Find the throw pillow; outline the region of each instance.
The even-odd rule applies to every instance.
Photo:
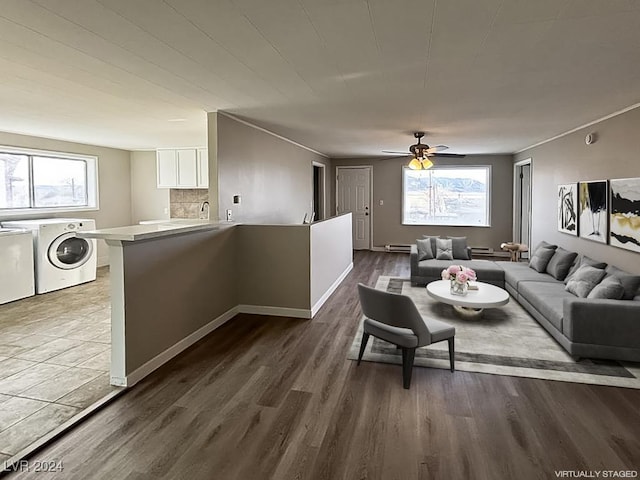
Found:
[[[546,272],[553,276],[556,280],[564,280],[568,273],[570,268],[578,253],[568,251],[560,247],[555,250],[555,252],[546,267]]]
[[[608,266],[606,263],[600,262],[590,258],[584,255],[579,255],[574,262],[569,271],[564,281],[565,285],[570,280],[573,275],[578,268],[583,265],[589,265],[600,269],[604,269]]]
[[[529,263],[529,267],[541,273],[545,272],[547,265],[554,254],[556,249],[546,248],[538,248],[535,252]]]
[[[635,296],[639,294],[640,282],[640,276],[630,274],[616,267],[610,265],[606,269],[607,277],[612,276],[617,278],[624,288],[624,294],[622,298],[624,300],[633,300]]]
[[[468,254],[467,245],[467,236],[463,237],[446,237],[452,240],[452,244],[453,256],[454,259],[459,259],[468,260],[470,259]]]
[[[434,257],[430,239],[416,239],[418,254],[418,261],[433,259]]]
[[[571,280],[570,279],[565,288],[568,291],[581,298],[586,298],[591,291],[601,280],[605,276],[605,271],[588,265],[583,265],[574,274]]]
[[[437,250],[436,245],[436,240],[441,237],[437,236],[435,236],[423,235],[423,239],[429,239],[431,242],[432,253],[433,252],[435,256],[435,254]]]
[[[532,254],[532,255],[536,255],[535,254],[538,250],[542,248],[546,248],[555,250],[557,247],[557,245],[552,245],[545,241],[542,241],[533,249]]]
[[[609,276],[604,278],[599,284],[595,286],[588,295],[587,298],[600,299],[614,299],[618,300],[623,298],[624,293],[624,287],[617,278],[613,276]]]
[[[436,259],[439,260],[453,260],[452,241],[451,239],[442,239],[438,238],[436,241],[436,246],[437,250]]]

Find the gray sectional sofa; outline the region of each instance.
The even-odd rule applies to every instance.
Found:
[[[419,261],[417,246],[413,245],[411,251],[411,281],[415,284],[424,284],[440,279],[440,271],[452,264],[461,264],[475,270],[479,281],[490,283],[506,289],[572,356],[640,362],[640,292],[638,276],[631,276],[614,267],[596,263],[587,257],[577,256],[571,265],[571,276],[584,263],[604,269],[604,278],[615,276],[626,284],[625,299],[581,298],[566,290],[566,282],[561,274],[558,279],[546,272],[539,272],[522,262],[496,262],[485,260],[438,260],[432,259]]]

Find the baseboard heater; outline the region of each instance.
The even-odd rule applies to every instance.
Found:
[[[411,244],[387,244],[389,245],[385,245],[385,251],[388,252],[406,253],[410,253],[411,248]]]
[[[496,251],[490,247],[472,247],[472,255],[482,257],[482,256],[499,257],[509,257],[509,252],[503,251]]]

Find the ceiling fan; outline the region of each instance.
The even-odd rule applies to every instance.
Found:
[[[439,145],[432,147],[426,144],[421,143],[421,139],[425,136],[425,132],[415,132],[413,136],[417,139],[417,143],[409,146],[409,153],[403,152],[383,150],[383,153],[390,153],[411,156],[413,157],[409,164],[409,168],[417,170],[431,168],[433,164],[429,157],[446,157],[461,158],[465,156],[460,154],[453,154],[439,153],[449,148],[447,145]]]

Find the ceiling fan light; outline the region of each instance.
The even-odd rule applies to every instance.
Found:
[[[430,168],[433,166],[433,162],[428,158],[424,158],[421,163],[422,169],[426,169],[425,170]]]
[[[414,158],[409,162],[408,167],[413,170],[418,170],[422,169],[422,165],[421,161],[416,158]]]

